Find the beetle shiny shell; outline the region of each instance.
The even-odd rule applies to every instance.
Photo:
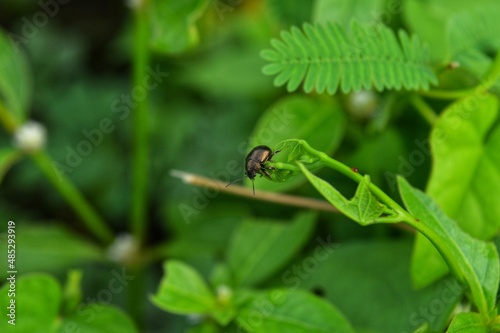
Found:
[[[270,178],[269,174],[263,165],[266,161],[270,161],[273,155],[274,155],[272,151],[269,147],[264,145],[260,145],[252,149],[247,156],[245,160],[245,172],[246,176],[253,180],[257,174],[263,174]]]
[[[253,182],[257,174],[271,178],[268,171],[263,164],[268,161],[271,161],[272,157],[280,151],[277,151],[273,153],[272,149],[267,146],[263,145],[259,145],[252,149],[246,157],[245,162],[245,176],[252,180],[253,192],[255,197],[255,190]],[[231,182],[226,187],[244,178],[244,177]]]

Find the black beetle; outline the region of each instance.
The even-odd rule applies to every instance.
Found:
[[[247,177],[252,180],[253,193],[254,197],[255,195],[254,179],[257,174],[264,175],[271,179],[270,175],[268,171],[263,164],[268,161],[272,161],[271,158],[280,151],[278,150],[273,153],[272,149],[267,146],[263,145],[259,145],[252,149],[246,157],[245,162],[245,176]],[[226,185],[226,187],[240,180],[246,177],[242,177]]]

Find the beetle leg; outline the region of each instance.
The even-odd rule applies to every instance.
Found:
[[[261,173],[260,174],[262,178],[262,174],[263,174],[270,179],[272,179],[270,174],[268,173],[266,169],[261,169]]]

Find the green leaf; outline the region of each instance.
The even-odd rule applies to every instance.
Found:
[[[455,13],[450,18],[447,25],[447,37],[452,61],[458,62],[462,68],[467,70],[477,78],[482,78],[490,66],[492,61],[488,54],[496,54],[500,47],[500,28],[498,24],[498,18],[500,14],[500,8],[497,2],[487,1],[480,6],[475,6],[469,7],[465,10]]]
[[[292,333],[329,333],[333,332],[340,333],[353,333],[354,331],[343,315],[332,305],[322,299],[301,290],[290,291],[278,290],[274,290],[269,292],[257,294],[252,301],[247,303],[238,314],[237,321],[240,326],[250,333],[279,333],[283,332]]]
[[[291,223],[284,223],[284,221],[266,220],[250,220],[244,221],[232,236],[227,252],[227,261],[234,274],[234,281],[236,286],[248,286],[257,284],[267,278],[274,273],[286,263],[295,255],[308,239],[310,234],[314,227],[314,223],[316,215],[312,212],[297,214]]]
[[[161,52],[168,53],[181,53],[195,46],[199,40],[198,30],[195,24],[210,4],[209,0],[164,1],[160,0],[152,0],[150,9],[151,35],[150,43],[153,48]]]
[[[120,309],[109,305],[93,304],[80,308],[78,312],[65,318],[60,325],[58,333],[74,332],[79,331],[87,333],[137,333],[138,331],[130,317]]]
[[[16,255],[19,263],[21,263],[17,269],[19,273],[41,270],[47,271],[60,269],[86,261],[99,261],[104,259],[101,250],[94,245],[80,238],[60,227],[55,225],[44,225],[22,224],[16,226],[16,243],[18,247],[16,250]],[[3,241],[0,247],[6,253],[6,245]],[[4,276],[5,272],[0,272],[0,276]],[[71,249],[71,251],[65,251],[60,249]]]
[[[22,152],[16,149],[8,147],[4,148],[0,148],[0,183],[1,183],[5,175],[12,166],[23,156]]]
[[[225,204],[213,202],[200,213],[201,211],[183,203],[168,202],[167,217],[169,221],[169,227],[172,231],[174,235],[172,240],[166,244],[166,254],[172,257],[186,259],[203,256],[206,261],[206,255],[220,256],[220,254],[227,246],[228,241],[236,228],[242,223],[243,217],[247,214],[245,206],[234,204],[229,207]],[[185,210],[190,213],[184,213]],[[200,196],[204,194],[201,192]]]
[[[75,311],[82,300],[81,280],[83,274],[81,270],[74,270],[69,271],[67,275],[67,280],[64,287],[63,300],[63,312],[67,314],[71,313]]]
[[[489,331],[482,321],[480,316],[476,313],[460,313],[454,317],[446,333],[490,333],[490,329]]]
[[[498,115],[498,99],[490,94],[480,98],[473,96],[456,102],[443,112],[432,131],[430,141],[433,158],[433,168],[426,192],[436,201],[444,212],[455,220],[464,231],[479,239],[489,239],[496,235],[500,226],[500,191],[500,127],[497,123]],[[446,265],[440,258],[438,253],[428,241],[419,235],[416,243],[412,268],[416,285],[424,286],[434,281],[447,272]]]
[[[161,282],[157,293],[151,298],[154,304],[163,309],[178,314],[193,314],[195,313],[202,314],[210,313],[217,303],[214,296],[201,276],[191,267],[179,261],[173,260],[169,260],[164,263],[164,268],[165,274]]]
[[[319,23],[334,22],[346,29],[348,29],[353,18],[360,22],[364,22],[385,19],[387,24],[390,19],[390,16],[398,13],[397,5],[391,4],[391,7],[387,2],[388,8],[383,8],[386,3],[384,0],[319,0],[315,2],[313,14],[313,21]]]
[[[421,37],[429,46],[432,59],[442,64],[455,60],[460,61],[461,66],[470,64],[467,59],[471,53],[477,51],[476,47],[483,47],[478,42],[482,40],[487,43],[498,40],[497,26],[491,26],[491,31],[487,29],[491,24],[489,19],[497,17],[498,8],[496,0],[482,0],[471,2],[467,0],[438,0],[430,1],[408,0],[403,7],[406,21],[412,31]],[[489,17],[486,21],[482,23],[476,12]],[[485,40],[483,36],[489,36],[489,40]],[[464,49],[464,44],[471,46]]]
[[[2,315],[11,303],[11,300],[15,300],[15,327],[7,322],[13,318],[3,315],[0,324],[0,331],[4,333],[17,332],[43,333],[52,332],[61,303],[61,299],[62,293],[61,288],[55,279],[45,274],[33,274],[35,273],[22,276],[17,276],[13,286],[15,296],[9,296],[11,286],[8,279],[0,290],[0,302],[2,310]]]
[[[298,163],[302,171],[306,176],[311,184],[317,189],[324,198],[345,215],[361,225],[366,225],[383,222],[389,222],[382,216],[388,208],[378,201],[378,200],[371,192],[368,187],[370,180],[369,176],[367,174],[360,183],[353,198],[349,200],[345,197],[329,183],[311,173],[303,164]],[[390,222],[398,222],[396,219]]]
[[[380,91],[385,89],[408,90],[428,89],[430,84],[437,84],[437,79],[428,64],[428,50],[416,36],[410,37],[403,31],[399,31],[399,42],[394,32],[382,24],[361,25],[354,20],[348,33],[339,25],[332,23],[310,25],[305,23],[302,30],[292,26],[290,32],[284,30],[281,35],[283,41],[274,39],[271,43],[275,50],[266,50],[261,53],[262,57],[272,63],[263,68],[264,74],[277,75],[274,82],[277,87],[287,83],[288,92],[295,91],[302,82],[305,93],[313,92],[333,94],[340,88],[343,93],[374,88]]]
[[[264,144],[274,149],[282,141],[291,138],[303,139],[326,153],[331,154],[339,145],[345,130],[345,116],[337,102],[331,99],[323,99],[304,96],[288,96],[281,99],[267,109],[258,122],[254,129],[250,142],[251,147]],[[288,179],[284,182],[257,181],[259,189],[270,191],[287,191],[304,183],[305,179],[302,174]],[[287,151],[274,156],[273,161],[284,161]],[[246,180],[248,186],[252,181]]]
[[[23,53],[15,45],[20,37],[12,33],[7,36],[1,29],[0,32],[0,101],[12,115],[15,120],[19,123],[24,122],[29,105],[31,101],[32,88],[31,75],[28,63]]]
[[[283,275],[283,281],[287,287],[321,291],[325,298],[335,305],[347,318],[357,332],[383,333],[394,332],[412,332],[424,323],[429,322],[431,328],[436,332],[443,332],[449,321],[449,317],[463,296],[463,288],[457,281],[450,277],[423,290],[415,290],[410,284],[409,263],[412,245],[410,239],[393,241],[378,239],[339,243],[334,247],[324,247],[320,242],[302,257],[298,258]],[[391,315],[383,315],[373,309],[383,309],[383,312]]]
[[[500,47],[500,27],[498,24],[498,18],[500,14],[500,8],[497,2],[489,2],[489,1],[479,6],[474,6],[453,14],[450,18],[447,25],[447,34],[450,51],[453,60],[461,61],[461,54],[477,51],[491,51],[496,52]]]
[[[500,185],[500,126],[498,126],[498,99],[490,94],[480,98],[473,96],[454,103],[446,110],[442,114],[432,130],[430,141],[433,159],[433,168],[426,192],[431,196],[450,217],[454,218],[462,228],[476,238],[488,239],[496,235],[500,226],[500,193],[498,189]]]
[[[16,317],[15,326],[10,324],[5,320],[0,321],[0,330],[5,333],[14,332],[46,333],[51,332],[63,333],[68,332],[76,332],[77,328],[86,333],[136,333],[137,331],[131,319],[120,310],[110,306],[92,303],[78,309],[67,317],[61,319],[59,312],[61,307],[62,291],[58,282],[52,277],[46,274],[32,273],[17,278],[15,285],[15,298],[8,296],[10,284],[5,284],[0,290],[0,303],[3,309],[6,309],[11,299],[15,299],[16,309]]]
[[[455,221],[447,217],[444,213],[430,197],[419,190],[415,189],[403,178],[399,176],[398,181],[400,193],[406,207],[420,221],[414,226],[431,241],[441,254],[448,264],[451,270],[460,282],[467,286],[471,300],[477,307],[483,318],[489,318],[495,305],[500,276],[499,258],[494,243],[481,241],[473,238],[459,228]]]

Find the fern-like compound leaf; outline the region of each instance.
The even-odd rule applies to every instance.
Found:
[[[335,94],[339,89],[344,93],[373,88],[379,91],[386,89],[409,90],[429,89],[429,85],[438,83],[436,77],[428,63],[429,54],[427,47],[415,36],[411,37],[403,31],[399,31],[399,39],[393,31],[381,24],[364,26],[354,20],[348,33],[335,23],[319,24],[304,24],[302,30],[296,27],[281,33],[281,39],[271,39],[272,49],[263,50],[261,56],[270,63],[263,68],[263,72],[268,75],[276,75],[274,83],[277,87],[286,84],[288,91],[294,91],[302,84],[306,93],[314,90],[319,93]]]

